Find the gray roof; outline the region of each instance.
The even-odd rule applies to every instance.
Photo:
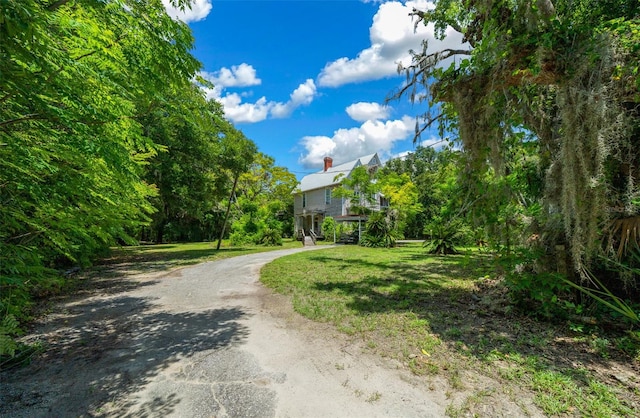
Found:
[[[339,184],[343,178],[349,176],[353,169],[361,165],[368,165],[373,159],[377,157],[377,153],[374,153],[330,168],[326,171],[320,171],[303,177],[294,191],[294,193],[304,192],[312,190],[319,189]],[[341,174],[343,175],[338,178],[335,177]]]

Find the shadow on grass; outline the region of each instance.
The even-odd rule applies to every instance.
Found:
[[[187,248],[181,245],[164,244],[150,246],[128,247],[114,250],[111,256],[103,259],[84,273],[85,278],[104,280],[135,274],[163,272],[178,267],[184,267],[231,256],[247,253],[248,249],[241,247],[216,250],[214,244],[209,248]],[[186,248],[177,250],[179,248]]]
[[[170,260],[173,262],[177,262],[193,260],[200,261],[204,258],[213,256],[223,253],[233,253],[246,251],[246,249],[241,247],[235,248],[225,248],[220,250],[216,250],[214,245],[210,248],[198,248],[175,250],[182,247],[178,245],[163,245],[161,246],[142,246],[115,250],[112,256],[101,261],[100,265],[109,265],[125,263],[129,263],[152,262]]]
[[[619,384],[608,371],[630,360],[610,347],[609,352],[595,352],[584,339],[580,339],[563,325],[539,321],[509,307],[506,290],[483,277],[492,269],[490,257],[482,255],[435,256],[415,254],[404,257],[404,262],[393,264],[367,259],[349,258],[341,259],[339,255],[314,254],[310,259],[315,262],[330,264],[340,270],[357,267],[373,273],[351,280],[324,278],[317,280],[311,287],[329,298],[337,293],[345,296],[346,306],[364,318],[377,313],[411,313],[427,321],[428,330],[462,355],[490,362],[512,359],[524,359],[529,370],[559,372],[573,380],[580,387],[588,387],[587,369],[615,385]],[[502,365],[508,368],[518,364],[508,361]],[[637,381],[631,391],[640,390]]]
[[[148,245],[132,247],[122,247],[113,250],[111,255],[100,260],[94,267],[89,270],[89,274],[94,277],[112,277],[124,274],[152,273],[165,271],[177,267],[181,267],[247,254],[293,248],[291,245],[287,246],[224,247],[219,250],[215,249],[216,243],[202,242],[204,243],[170,244]]]
[[[208,350],[221,350],[246,340],[247,330],[240,322],[247,314],[238,308],[216,309],[194,313],[173,313],[153,311],[149,299],[121,296],[68,304],[65,312],[49,321],[43,334],[32,336],[33,341],[40,340],[47,349],[27,367],[2,372],[0,388],[0,416],[108,416],[113,413],[119,416],[165,416],[173,412],[180,399],[180,392],[168,393],[140,405],[134,405],[128,396],[144,388],[149,381],[181,358],[191,357]],[[139,409],[132,415],[125,415],[132,408]],[[100,409],[108,404],[111,411]]]

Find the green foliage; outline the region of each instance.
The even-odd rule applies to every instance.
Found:
[[[425,226],[424,234],[429,238],[423,244],[427,249],[430,254],[444,255],[451,254],[458,254],[456,247],[464,242],[465,228],[463,222],[459,219],[444,220],[440,217],[434,217],[430,224]]]
[[[583,272],[583,277],[587,277],[589,281],[593,284],[593,287],[581,285],[567,279],[563,279],[564,283],[576,289],[592,298],[612,311],[618,313],[627,320],[636,325],[640,324],[640,317],[635,309],[619,297],[615,295],[590,271],[586,269]]]
[[[365,231],[360,241],[360,245],[367,247],[385,247],[387,248],[394,247],[398,236],[397,223],[397,219],[395,213],[392,211],[385,212],[372,212],[369,216],[365,227]]]
[[[388,170],[385,172],[379,172],[376,177],[380,185],[380,190],[382,194],[389,202],[389,209],[394,211],[397,215],[396,226],[398,236],[403,236],[407,225],[410,221],[414,220],[416,216],[423,208],[418,201],[419,197],[419,193],[417,187],[411,180],[409,174],[405,173],[399,174]]]
[[[151,200],[156,210],[152,217],[150,229],[142,232],[141,238],[159,243],[165,241],[195,241],[205,239],[212,239],[213,222],[220,223],[219,217],[214,216],[218,202],[223,200],[228,191],[229,179],[224,170],[222,162],[222,144],[228,135],[236,135],[234,128],[224,118],[220,105],[212,101],[207,102],[201,89],[194,85],[171,91],[172,100],[140,118],[144,126],[144,134],[161,147],[157,155],[153,157],[145,167],[145,180],[157,188],[158,194]]]
[[[282,231],[278,228],[267,226],[262,230],[259,238],[258,243],[262,245],[273,246],[282,246]]]
[[[400,217],[400,226],[406,237],[415,238],[424,238],[424,226],[435,216],[457,214],[462,211],[461,202],[462,183],[458,180],[462,175],[459,168],[459,152],[447,150],[436,151],[432,148],[418,146],[415,151],[400,159],[393,159],[388,161],[384,168],[380,170],[379,176],[384,194],[389,194],[392,207],[398,209]],[[396,195],[401,198],[397,207],[392,198]],[[401,194],[408,192],[406,197]]]
[[[238,212],[232,226],[232,232],[230,236],[230,243],[235,246],[248,244],[267,245],[282,245],[282,231],[283,223],[277,219],[277,214],[281,207],[279,203],[271,204],[264,202],[265,206],[261,206],[254,200],[248,200],[249,198],[245,196],[239,196],[237,204]]]
[[[239,178],[236,193],[236,199],[232,216],[233,221],[232,226],[231,242],[235,245],[246,243],[273,245],[281,245],[283,235],[291,236],[293,229],[293,197],[291,193],[297,183],[296,177],[283,167],[274,166],[274,158],[257,152],[255,159],[245,172]]]
[[[0,358],[6,356],[13,357],[18,346],[13,337],[19,334],[20,330],[18,322],[14,315],[9,314],[4,316],[0,322]]]
[[[350,203],[350,208],[349,210],[351,214],[368,214],[370,211],[370,206],[375,203],[375,196],[380,191],[378,183],[374,181],[374,175],[370,172],[366,166],[359,166],[352,170],[349,176],[341,179],[340,185],[332,190],[332,196],[348,199]]]
[[[640,34],[638,27],[639,5],[638,1],[540,0],[534,5],[524,0],[466,2],[459,0],[439,0],[429,10],[413,12],[420,23],[435,25],[437,36],[446,37],[448,27],[460,32],[471,47],[440,51],[424,50],[415,52],[413,63],[406,68],[407,81],[394,97],[408,95],[412,100],[423,97],[421,92],[427,89],[430,108],[424,115],[424,129],[437,123],[443,133],[447,132],[459,141],[465,157],[465,176],[480,183],[472,196],[487,201],[491,206],[498,202],[497,210],[486,210],[482,201],[474,215],[477,220],[488,214],[489,235],[508,252],[537,232],[552,249],[555,243],[568,243],[574,269],[590,265],[602,248],[602,226],[612,218],[637,216],[639,208],[632,203],[638,194],[639,160],[637,141],[639,131],[637,105],[640,100],[638,77]],[[457,57],[456,63],[442,68],[442,61]],[[489,162],[496,181],[486,177]],[[523,155],[518,150],[531,146],[532,150]]]
[[[182,152],[201,153],[204,159],[211,155],[201,139],[207,123],[212,123],[210,111],[189,109],[204,104],[203,94],[191,84],[200,64],[191,54],[193,38],[187,25],[169,18],[161,1],[116,0],[112,1],[73,1],[5,0],[0,11],[0,71],[2,78],[0,90],[0,312],[22,321],[27,317],[31,297],[47,297],[63,283],[56,271],[73,264],[86,265],[116,244],[134,243],[132,236],[149,223],[154,212],[165,214],[165,204],[169,193],[183,200],[184,206],[178,210],[170,203],[168,213],[201,211],[189,197],[185,184],[193,182],[195,198],[202,197],[199,177],[201,165],[177,167],[162,157],[168,154],[179,165],[191,164],[195,159],[183,158]],[[155,168],[166,173],[174,186],[170,192],[159,180],[156,187],[149,173]],[[9,335],[14,329],[6,326],[3,335]]]
[[[344,225],[336,222],[334,218],[330,217],[324,217],[321,227],[322,234],[324,235],[326,240],[333,240],[334,237],[339,238],[344,231]]]

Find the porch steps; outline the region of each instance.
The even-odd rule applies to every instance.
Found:
[[[304,239],[304,243],[303,241],[304,246],[312,246],[316,245],[311,236],[305,236]]]

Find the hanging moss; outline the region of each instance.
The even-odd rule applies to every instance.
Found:
[[[639,3],[631,1],[600,3],[569,2],[540,0],[533,9],[529,1],[479,0],[454,11],[451,1],[439,1],[431,11],[413,13],[422,23],[433,22],[443,36],[448,25],[460,32],[471,46],[469,50],[447,50],[429,53],[426,43],[423,51],[414,54],[413,64],[406,69],[407,83],[395,97],[416,91],[417,86],[428,86],[433,104],[447,103],[440,114],[445,120],[443,125],[456,127],[467,160],[465,174],[472,179],[476,173],[507,175],[509,143],[518,131],[526,130],[537,136],[540,168],[546,173],[543,195],[537,196],[543,209],[531,225],[541,225],[539,243],[549,253],[559,244],[568,250],[573,270],[581,271],[600,255],[620,257],[640,235],[640,128]],[[452,56],[464,58],[458,67],[438,68],[442,60]],[[427,113],[426,127],[435,121]]]

